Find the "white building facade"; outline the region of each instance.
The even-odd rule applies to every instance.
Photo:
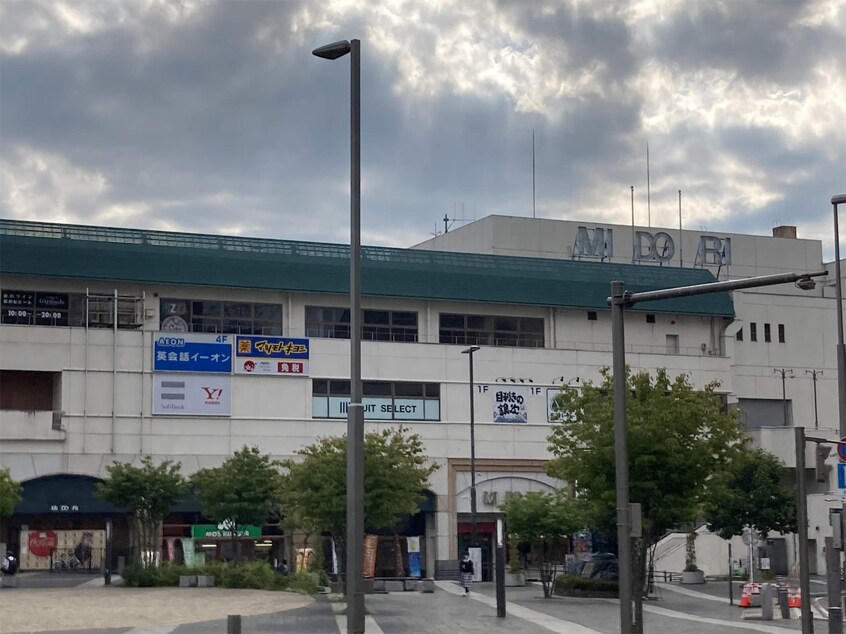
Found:
[[[321,437],[345,433],[349,385],[348,249],[339,245],[0,221],[0,264],[3,322],[0,326],[0,464],[24,485],[24,498],[2,538],[12,544],[29,530],[97,527],[114,512],[80,491],[105,476],[108,464],[141,460],[142,456],[179,461],[186,476],[203,467],[216,466],[245,444],[282,459]],[[486,561],[498,506],[511,491],[548,490],[562,484],[546,476],[549,399],[561,385],[599,379],[600,369],[611,364],[610,313],[605,302],[612,279],[624,279],[636,291],[792,270],[815,271],[822,267],[820,242],[729,234],[705,243],[697,232],[684,232],[683,250],[676,231],[632,238],[631,227],[605,226],[598,242],[598,225],[494,216],[431,240],[415,249],[363,249],[363,333],[362,358],[367,430],[402,424],[422,436],[427,455],[438,464],[419,514],[403,525],[404,534],[422,536],[423,568],[430,576],[448,570],[469,541],[469,414],[468,345],[482,346],[474,356],[478,519]],[[792,466],[792,424],[814,428],[812,385],[804,370],[823,370],[816,383],[819,436],[836,434],[835,330],[832,274],[810,293],[783,287],[734,294],[675,300],[662,306],[627,313],[627,362],[635,369],[663,368],[688,375],[697,386],[719,379],[729,401],[740,406],[749,434]],[[812,537],[826,534],[825,508],[841,498],[822,484],[812,500]],[[794,370],[783,400],[777,368]],[[174,535],[199,516],[187,509]]]

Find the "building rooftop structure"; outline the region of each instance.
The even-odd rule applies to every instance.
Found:
[[[145,282],[343,294],[348,292],[349,246],[337,244],[72,225],[0,219],[0,270],[5,275],[41,276],[131,282]],[[625,264],[377,247],[362,247],[362,287],[364,296],[489,302],[504,304],[606,309],[611,280],[626,280],[627,288],[633,292],[712,282],[715,278],[710,271],[692,268],[648,267]],[[732,317],[735,313],[729,293],[640,304],[633,311]]]

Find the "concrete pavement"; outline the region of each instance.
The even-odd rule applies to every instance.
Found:
[[[324,596],[309,597],[288,593],[216,588],[143,588],[103,587],[101,579],[82,578],[74,585],[62,588],[56,578],[39,583],[22,575],[20,587],[0,590],[0,632],[95,632],[99,634],[209,634],[226,631],[226,614],[241,614],[243,633],[290,632],[305,634],[337,634],[345,630],[344,604]],[[438,582],[433,594],[401,593],[367,596],[367,634],[509,632],[577,634],[610,634],[619,631],[619,602],[613,599],[556,598],[544,599],[539,585],[507,589],[507,617],[497,619],[493,583],[475,584],[470,598],[461,597],[463,590],[454,582]],[[658,583],[659,599],[644,603],[646,631],[652,634],[747,634],[754,632],[778,634],[801,630],[799,621],[742,621],[742,609],[727,604],[728,582],[711,582],[695,589]]]

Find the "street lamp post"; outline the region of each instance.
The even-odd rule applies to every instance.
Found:
[[[470,494],[471,514],[471,546],[475,547],[478,546],[477,526],[476,481],[475,458],[475,421],[474,398],[474,376],[473,355],[476,351],[480,350],[480,346],[474,345],[462,351],[463,354],[467,354],[469,358],[469,385],[470,407],[470,460],[471,482]]]
[[[632,614],[632,571],[631,528],[629,498],[629,472],[627,438],[624,321],[624,309],[637,303],[721,292],[793,282],[800,282],[803,289],[813,288],[812,278],[828,275],[826,271],[805,274],[787,273],[644,292],[634,293],[625,290],[622,281],[611,282],[611,295],[607,300],[612,312],[612,332],[615,450],[619,565],[620,629],[623,634],[629,634],[633,631]]]
[[[351,111],[351,213],[350,280],[350,369],[351,392],[347,423],[347,496],[346,573],[345,586],[347,605],[347,630],[349,634],[363,634],[365,630],[363,580],[364,496],[364,421],[362,401],[361,358],[360,213],[360,40],[354,39],[350,41],[343,40],[315,49],[313,55],[332,61],[351,53],[350,107]]]
[[[794,378],[793,369],[783,369],[775,369],[774,374],[780,374],[782,385],[782,398],[783,420],[783,426],[788,427],[788,412],[786,394],[786,378]]]
[[[810,375],[812,377],[813,387],[814,403],[815,429],[818,429],[818,412],[817,389],[817,377],[824,375],[822,370],[811,369],[813,370],[806,370],[806,374]]]
[[[837,348],[838,393],[839,401],[839,429],[840,437],[846,437],[846,344],[844,344],[844,331],[842,307],[843,302],[839,242],[838,205],[846,203],[846,193],[831,197],[834,215],[835,259],[836,311],[838,341]]]

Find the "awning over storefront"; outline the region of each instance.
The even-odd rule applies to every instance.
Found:
[[[56,513],[75,514],[124,514],[124,510],[94,496],[96,484],[102,480],[92,476],[72,474],[55,474],[22,482],[22,498],[14,510],[14,515],[35,515]]]

